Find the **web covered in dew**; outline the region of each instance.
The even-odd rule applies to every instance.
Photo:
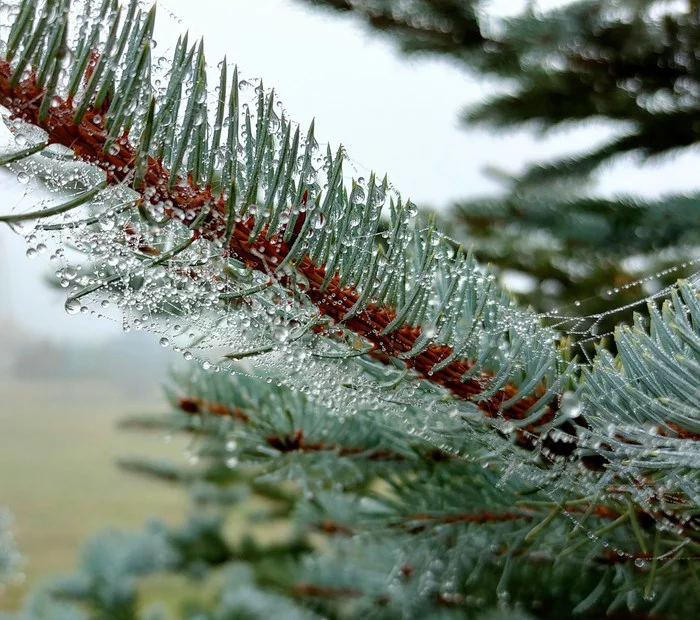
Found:
[[[605,338],[614,337],[614,331],[604,331],[600,325],[606,318],[621,316],[625,318],[632,312],[637,311],[643,312],[647,306],[667,299],[675,285],[658,285],[661,280],[670,276],[682,277],[695,287],[700,280],[700,257],[679,259],[674,265],[644,275],[618,287],[609,287],[598,296],[578,299],[571,303],[543,312],[539,312],[536,316],[543,322],[558,333],[561,339],[570,335],[573,339],[569,347],[572,351],[575,345],[599,343]],[[637,298],[633,301],[620,304],[615,304],[615,297],[624,292],[630,290],[638,292]],[[587,305],[600,299],[609,302],[610,307],[604,310],[586,313]],[[461,245],[460,241],[441,232],[444,238],[455,246]],[[586,359],[590,363],[594,360],[587,354]],[[644,289],[650,284],[653,292]],[[586,349],[581,349],[581,353],[587,353]]]
[[[229,64],[208,65],[196,46],[159,40],[156,49],[149,48],[145,9],[138,26],[124,36],[124,48],[151,65],[144,84],[122,64],[114,65],[112,80],[132,89],[132,97],[103,111],[88,111],[87,122],[108,132],[109,167],[79,160],[67,145],[53,144],[46,132],[6,110],[3,114],[8,139],[0,155],[25,192],[5,220],[28,240],[28,256],[47,254],[60,285],[66,290],[68,314],[92,313],[121,322],[125,330],[147,330],[160,342],[210,373],[245,372],[242,367],[318,399],[341,419],[360,409],[398,418],[408,432],[425,438],[458,457],[505,463],[503,481],[517,475],[556,497],[561,489],[576,488],[593,496],[603,491],[613,475],[622,475],[644,505],[650,502],[644,468],[632,466],[600,476],[583,476],[563,462],[543,470],[535,452],[522,451],[510,438],[541,418],[555,402],[559,415],[574,421],[585,409],[576,393],[558,399],[579,367],[564,360],[556,332],[537,323],[547,317],[558,332],[596,339],[595,326],[608,314],[581,316],[566,309],[540,317],[519,307],[498,286],[494,278],[443,234],[421,221],[414,206],[374,174],[345,179],[348,160],[343,150],[322,149],[310,130],[305,132],[287,119],[283,106],[262,84]],[[108,44],[108,28],[93,29],[99,11],[74,2],[67,38],[75,54],[64,57],[51,107],[59,108],[73,82],[72,63],[80,57],[80,43],[94,34],[94,47]],[[382,332],[397,332],[402,323],[422,328],[402,351],[376,351],[369,339],[352,326],[383,300],[398,311]],[[431,378],[447,367],[452,358],[476,360],[463,376],[480,388],[473,400],[460,398]],[[500,404],[532,397],[525,420],[494,415],[485,424],[482,404],[496,398],[511,376],[518,379],[517,389]],[[164,163],[163,187],[133,182],[151,163],[134,146],[142,142],[149,135],[148,154]],[[17,1],[0,4],[0,56],[4,56],[20,9]],[[436,344],[449,346],[452,353],[421,374],[413,362]],[[298,269],[308,255],[312,264],[334,266],[340,275],[337,287],[324,272]],[[353,305],[334,310],[344,302],[343,285],[356,290]],[[90,80],[79,80],[73,106],[79,107]],[[553,423],[542,423],[545,433],[568,441]],[[237,239],[246,256],[228,253],[228,240]],[[285,239],[289,253],[275,255],[275,238]],[[662,291],[639,299],[639,305],[667,294]],[[203,187],[214,188],[205,201],[200,200]],[[543,381],[547,388],[533,397],[535,387]],[[484,448],[475,456],[475,442]]]

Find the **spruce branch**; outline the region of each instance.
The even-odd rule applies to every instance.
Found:
[[[406,283],[387,273],[393,270],[392,258],[405,260],[405,206],[397,205],[394,215],[394,240],[384,252],[371,249],[372,234],[378,223],[377,194],[386,194],[386,181],[380,186],[371,178],[364,204],[359,205],[364,214],[367,244],[343,253],[332,245],[342,239],[342,232],[321,226],[315,242],[306,240],[316,223],[347,212],[342,221],[347,222],[355,205],[340,188],[343,154],[329,155],[328,191],[308,205],[309,188],[298,184],[296,220],[272,230],[273,215],[252,214],[263,160],[269,153],[271,136],[266,132],[273,105],[273,95],[258,97],[257,137],[248,136],[248,177],[243,183],[225,166],[222,181],[245,186],[246,190],[233,205],[234,194],[215,191],[210,185],[203,185],[196,168],[181,174],[186,151],[194,153],[207,150],[194,130],[194,117],[206,111],[198,102],[204,92],[204,54],[201,42],[187,53],[182,39],[176,48],[171,84],[190,74],[193,92],[174,143],[161,158],[142,151],[150,146],[159,150],[152,137],[163,132],[155,119],[165,112],[153,112],[147,61],[155,11],[141,14],[130,9],[122,28],[122,43],[132,26],[128,45],[120,45],[126,62],[133,64],[135,73],[126,73],[112,99],[98,97],[88,105],[103,52],[83,45],[73,68],[67,96],[52,91],[51,84],[42,84],[31,63],[36,60],[32,42],[53,36],[57,27],[41,20],[34,30],[17,25],[30,40],[17,66],[8,60],[0,61],[0,96],[12,115],[46,131],[49,143],[71,148],[77,157],[104,170],[109,185],[132,184],[137,178],[142,198],[136,200],[140,208],[159,204],[166,221],[183,212],[181,223],[192,231],[188,240],[144,266],[167,264],[196,240],[203,239],[220,248],[222,258],[234,258],[248,268],[275,279],[282,288],[292,288],[293,277],[282,267],[290,267],[308,283],[304,294],[316,307],[318,312],[370,344],[369,356],[387,364],[391,358],[400,359],[423,380],[442,386],[457,397],[474,402],[487,418],[520,422],[517,432],[520,444],[532,448],[537,445],[541,427],[551,424],[557,416],[557,401],[551,388],[561,367],[555,348],[542,347],[542,362],[517,385],[508,380],[516,369],[513,358],[496,372],[485,369],[489,359],[467,359],[457,347],[437,342],[424,332],[428,297],[422,287],[440,260],[430,241],[433,234],[415,235],[416,252],[423,257],[412,276],[412,293],[406,295]],[[474,265],[460,257],[437,268],[453,279],[440,307],[452,302],[457,318],[472,294],[464,285],[479,286],[473,279]],[[285,166],[286,145],[280,153],[281,162],[266,193],[278,220],[288,206],[275,200],[279,186],[288,186],[293,166]],[[74,293],[67,303],[78,304],[81,298],[120,280],[119,273]],[[545,439],[549,454],[569,456],[575,444]],[[151,102],[140,120],[125,115],[130,101],[145,99]],[[437,316],[433,324],[454,331],[457,322]],[[82,82],[86,90],[77,115],[74,110],[74,99]],[[131,143],[130,127],[142,125],[140,144]],[[92,198],[90,192],[65,207],[70,210]],[[177,105],[174,95],[162,103],[162,111]],[[511,333],[513,356],[519,348],[521,338]],[[483,306],[469,320],[475,325],[482,321]],[[373,278],[384,279],[388,287],[376,290]],[[58,23],[66,24],[69,16],[65,6]],[[510,302],[495,296],[493,301],[507,308]],[[575,431],[566,420],[561,428],[569,434]],[[468,349],[468,339],[454,341],[462,348]],[[137,241],[137,245],[154,253],[160,252]],[[48,99],[52,103],[45,111],[40,104]],[[267,344],[254,353],[270,351]],[[395,299],[393,305],[380,298]],[[55,215],[55,209],[40,215]],[[215,159],[210,153],[209,169]],[[482,294],[481,304],[490,296]]]
[[[30,17],[34,2],[23,1],[8,36],[6,57],[0,60],[0,100],[13,116],[47,134],[38,144],[61,145],[101,171],[110,190],[128,188],[133,199],[114,233],[97,236],[92,187],[64,208],[3,217],[3,221],[40,218],[70,236],[106,242],[129,269],[102,271],[70,291],[67,309],[79,311],[83,299],[109,293],[120,295],[177,291],[158,302],[175,316],[241,316],[247,306],[258,309],[252,337],[234,341],[243,348],[228,354],[229,358],[285,355],[299,347],[352,377],[344,383],[362,393],[359,377],[380,377],[358,407],[379,393],[388,397],[373,409],[396,405],[404,415],[430,423],[430,440],[444,433],[453,459],[405,445],[385,430],[374,444],[347,440],[312,437],[312,429],[285,407],[271,407],[259,422],[234,399],[221,400],[214,394],[186,394],[177,402],[186,415],[209,413],[220,423],[252,427],[250,444],[284,454],[283,463],[269,463],[269,452],[256,455],[274,471],[297,471],[305,452],[323,465],[334,462],[348,486],[363,484],[371,474],[356,464],[409,469],[419,461],[441,471],[472,458],[463,474],[482,505],[504,508],[514,496],[494,498],[476,484],[495,489],[499,478],[481,473],[470,451],[484,457],[484,444],[501,458],[514,452],[508,439],[539,453],[551,466],[552,476],[534,458],[513,460],[538,485],[560,488],[574,480],[581,491],[608,492],[609,484],[626,482],[625,498],[642,507],[641,513],[586,503],[579,523],[591,521],[593,535],[619,537],[626,546],[644,537],[643,514],[663,521],[689,548],[697,542],[697,520],[686,512],[698,496],[698,410],[700,309],[695,286],[681,283],[661,312],[618,334],[619,357],[601,351],[581,381],[549,331],[498,288],[469,255],[454,250],[430,225],[423,231],[409,203],[387,198],[389,184],[372,174],[366,186],[343,184],[343,150],[327,151],[321,179],[313,166],[318,157],[312,127],[304,139],[276,110],[274,95],[259,87],[253,110],[240,104],[237,70],[226,102],[217,101],[211,139],[207,123],[206,64],[202,42],[190,47],[185,36],[176,44],[165,94],[156,96],[151,85],[151,43],[155,11],[141,12],[132,1],[123,16],[114,2],[105,1],[74,50],[65,85],[57,79],[72,15],[66,2],[47,2],[35,25]],[[497,511],[469,512],[462,483],[441,502],[450,508],[442,518],[471,544],[480,538],[471,530]],[[506,539],[501,578],[505,584],[519,545],[542,538],[551,506]],[[394,486],[412,514],[433,497],[430,484],[404,476]],[[8,161],[11,167],[48,159],[22,146]],[[105,16],[117,50],[108,57],[106,40],[99,44],[100,19]],[[216,466],[206,472],[209,481],[226,480],[225,457],[218,449]],[[558,397],[573,386],[582,405],[565,407]],[[63,213],[82,213],[89,209],[85,233]],[[390,220],[383,241],[377,242],[384,205],[389,206]],[[363,458],[358,455],[412,454],[414,459]],[[588,469],[585,476],[558,458],[564,456]],[[176,275],[175,286],[160,286],[167,274]],[[456,417],[439,419],[456,402]],[[321,465],[308,478],[328,476]],[[184,109],[180,109],[184,89],[190,91]],[[218,84],[228,82],[225,63]]]
[[[174,426],[197,429],[200,436],[197,466],[169,468],[158,462],[134,461],[139,472],[185,483],[202,515],[183,526],[159,534],[175,550],[185,552],[175,567],[197,566],[200,573],[240,559],[251,564],[258,586],[287,597],[325,617],[371,614],[376,617],[434,617],[436,610],[451,610],[456,618],[497,605],[499,592],[507,591],[511,601],[539,618],[564,617],[575,607],[578,613],[604,614],[609,607],[621,617],[679,617],[693,607],[692,598],[675,596],[691,577],[697,552],[692,525],[684,530],[661,513],[647,514],[630,500],[635,496],[613,475],[599,487],[600,495],[581,495],[584,485],[574,484],[564,492],[550,487],[531,489],[516,477],[503,480],[504,463],[497,459],[484,468],[486,452],[472,439],[473,458],[430,461],[406,446],[419,442],[393,423],[360,409],[343,424],[335,424],[323,405],[283,386],[243,374],[231,376],[189,368],[173,377],[170,397],[175,414],[189,423]],[[237,504],[243,496],[242,481],[250,485],[250,492],[278,500],[261,488],[260,471],[268,482],[282,483],[290,497],[282,500],[284,515],[294,523],[291,541],[265,546],[246,540],[237,545],[221,535],[220,523],[204,517],[207,512]],[[291,432],[290,441],[323,439],[329,445],[361,445],[368,436],[406,457],[397,461],[356,460],[365,481],[352,485],[339,484],[337,463],[355,458],[337,451],[311,452],[307,460],[299,451],[259,453],[251,457],[271,434],[282,437],[291,429],[303,429],[301,437]],[[203,405],[197,413],[180,409],[181,403],[227,403],[212,410],[242,410],[248,420],[209,413]],[[659,503],[684,502],[680,495],[666,494]],[[223,466],[228,453],[240,457],[235,467]],[[315,541],[323,534],[321,544],[306,545],[306,536]],[[693,511],[676,506],[686,518]],[[282,511],[274,510],[262,518],[273,518]],[[282,472],[273,480],[269,474],[277,468]]]

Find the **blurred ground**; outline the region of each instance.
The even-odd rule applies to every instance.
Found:
[[[46,576],[75,569],[81,542],[96,530],[112,526],[140,530],[148,516],[156,515],[171,523],[181,522],[186,512],[186,498],[181,488],[159,484],[120,472],[114,464],[119,455],[144,455],[182,459],[185,442],[177,439],[167,443],[161,435],[119,432],[114,423],[125,414],[165,410],[165,404],[156,394],[129,399],[116,385],[97,380],[34,381],[0,378],[0,506],[7,506],[15,518],[14,533],[20,548],[26,558],[24,583],[0,593],[0,610],[13,610],[21,602],[23,595]]]

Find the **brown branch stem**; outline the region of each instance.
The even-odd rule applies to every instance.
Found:
[[[79,124],[75,124],[72,103],[55,96],[45,120],[40,120],[38,112],[44,90],[37,85],[33,74],[22,80],[14,89],[10,88],[11,67],[7,61],[0,61],[0,102],[11,110],[12,114],[47,131],[50,143],[57,143],[72,149],[77,156],[103,169],[111,183],[125,182],[134,172],[136,150],[125,135],[116,142],[119,148],[104,152],[107,135],[103,110],[88,110]],[[459,398],[473,401],[486,417],[508,420],[522,420],[538,398],[537,393],[524,397],[510,407],[502,408],[499,404],[517,394],[518,387],[509,383],[489,399],[478,400],[478,396],[492,377],[491,373],[483,371],[465,380],[461,379],[474,365],[467,359],[456,360],[440,370],[433,373],[433,367],[453,352],[448,345],[432,344],[425,351],[405,361],[421,378],[444,387]],[[223,196],[214,196],[209,188],[197,187],[191,179],[181,179],[171,191],[168,186],[169,173],[159,160],[149,156],[144,182],[151,203],[173,205],[165,210],[167,216],[172,216],[176,207],[188,214],[184,223],[190,225],[205,206],[213,207],[204,225],[192,234],[216,241],[224,235],[226,215]],[[405,324],[391,333],[383,334],[383,329],[397,316],[394,307],[369,303],[364,310],[344,322],[345,326],[370,342],[373,348],[371,355],[385,362],[412,349],[421,334],[421,328]],[[226,253],[243,261],[251,267],[264,273],[272,273],[289,252],[289,246],[277,236],[266,239],[266,229],[252,242],[248,241],[255,222],[253,216],[237,222]],[[308,296],[321,313],[340,323],[358,299],[358,292],[351,286],[340,287],[338,275],[333,277],[329,286],[323,290],[322,283],[326,274],[325,267],[314,265],[307,254],[294,266],[309,282]],[[536,446],[539,436],[537,426],[550,422],[556,414],[557,405],[554,401],[537,423],[516,431],[518,443],[531,449]],[[575,441],[559,442],[548,440],[549,453],[569,457],[575,449]],[[573,428],[562,426],[561,430],[573,433]]]

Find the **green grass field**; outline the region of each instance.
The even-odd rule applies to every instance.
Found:
[[[186,498],[181,488],[164,485],[121,472],[114,464],[119,455],[167,457],[178,460],[183,458],[184,439],[167,443],[158,434],[142,434],[117,430],[115,423],[124,414],[165,410],[165,404],[154,397],[149,403],[130,400],[107,383],[0,381],[0,506],[7,506],[15,518],[14,534],[26,559],[24,584],[12,586],[0,595],[0,610],[14,610],[20,605],[24,594],[45,577],[58,573],[71,571],[76,565],[80,547],[85,538],[101,528],[116,527],[138,530],[149,516],[158,516],[170,523],[180,522],[186,514]]]

